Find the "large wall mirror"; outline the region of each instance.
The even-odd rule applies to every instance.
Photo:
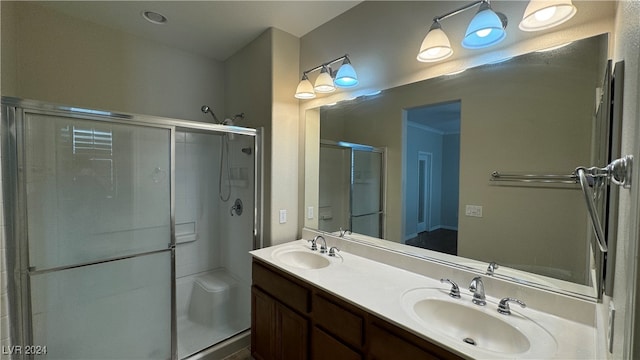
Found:
[[[305,227],[333,233],[349,229],[345,236],[357,237],[363,234],[388,240],[389,245],[402,244],[424,249],[428,255],[482,270],[492,261],[499,265],[496,275],[595,298],[598,286],[594,269],[601,267],[601,254],[593,250],[591,228],[582,193],[578,184],[506,182],[491,181],[493,171],[503,174],[570,174],[579,166],[605,166],[607,148],[601,140],[608,130],[607,116],[597,116],[608,60],[608,36],[603,34],[574,42],[560,48],[531,53],[470,69],[458,74],[447,75],[389,89],[382,92],[307,111]],[[356,168],[357,152],[370,151],[365,167]],[[371,217],[354,219],[353,210],[364,206]],[[353,204],[353,198],[366,199],[366,203]]]

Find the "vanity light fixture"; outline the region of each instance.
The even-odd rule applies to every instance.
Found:
[[[501,13],[497,13],[492,10],[488,1],[481,3],[478,11],[470,23],[466,31],[465,36],[462,42],[463,47],[471,49],[478,49],[488,47],[501,42],[506,36],[507,17]]]
[[[328,93],[332,92],[336,90],[336,86],[334,85],[334,81],[331,75],[327,66],[323,66],[320,73],[315,82],[314,90],[319,93]]]
[[[299,83],[294,96],[299,99],[311,99],[316,97],[316,93],[329,93],[335,91],[336,87],[345,88],[350,88],[358,85],[358,80],[357,75],[349,59],[347,54],[303,72],[302,80]],[[308,74],[315,71],[320,71],[319,75],[316,79],[313,86],[308,78]],[[341,61],[343,62],[337,72],[334,72],[329,65]]]
[[[451,17],[476,6],[480,6],[478,11],[471,21],[468,27],[462,42],[463,47],[471,49],[479,49],[494,45],[502,41],[506,36],[507,17],[503,14],[492,10],[489,0],[478,0],[440,16],[435,17],[429,31],[422,42],[417,58],[420,62],[433,62],[445,59],[452,55],[453,51],[447,36],[442,29],[440,22],[445,19]]]
[[[528,5],[524,13],[523,18],[519,25],[519,29],[523,31],[536,31],[548,29],[561,24],[572,18],[576,14],[577,10],[570,0],[531,0]]]

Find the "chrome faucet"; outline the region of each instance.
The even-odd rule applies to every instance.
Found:
[[[317,235],[313,240],[313,244],[317,243],[318,240],[322,240],[323,243],[320,248],[320,253],[324,253],[323,254],[327,252],[327,246],[326,241],[324,237],[320,235]]]
[[[477,305],[482,306],[486,305],[484,284],[483,283],[481,277],[477,277],[473,278],[471,282],[469,287],[469,291],[473,293],[473,297],[472,302]]]
[[[495,272],[495,270],[499,268],[499,265],[495,262],[490,262],[487,269],[486,274],[486,275],[493,276]]]
[[[352,233],[352,231],[348,229],[344,229],[344,231],[341,226],[339,229],[339,237],[343,237],[348,233],[350,236]]]

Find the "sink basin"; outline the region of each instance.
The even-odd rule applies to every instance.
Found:
[[[471,345],[479,346],[487,350],[505,353],[521,353],[529,350],[531,345],[527,338],[521,331],[505,322],[484,313],[448,300],[426,299],[416,303],[413,309],[418,317],[448,335]]]
[[[297,248],[287,248],[281,249],[273,253],[273,258],[278,261],[286,265],[300,269],[320,269],[329,266],[332,262],[326,254],[320,254],[316,252],[312,252],[305,248],[295,247]],[[337,257],[332,259],[338,259]]]
[[[531,319],[521,314],[515,309],[519,306],[512,306],[512,315],[503,315],[496,312],[497,304],[488,299],[486,306],[479,306],[471,303],[472,295],[463,293],[462,299],[455,299],[448,296],[448,290],[437,288],[421,288],[408,291],[403,296],[403,307],[406,312],[423,327],[447,338],[452,344],[489,357],[499,357],[542,358],[549,357],[558,349],[554,338],[546,330]]]

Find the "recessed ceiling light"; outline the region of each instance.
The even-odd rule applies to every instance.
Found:
[[[141,16],[146,20],[154,24],[164,24],[168,21],[167,18],[163,15],[159,13],[152,11],[141,11]]]

